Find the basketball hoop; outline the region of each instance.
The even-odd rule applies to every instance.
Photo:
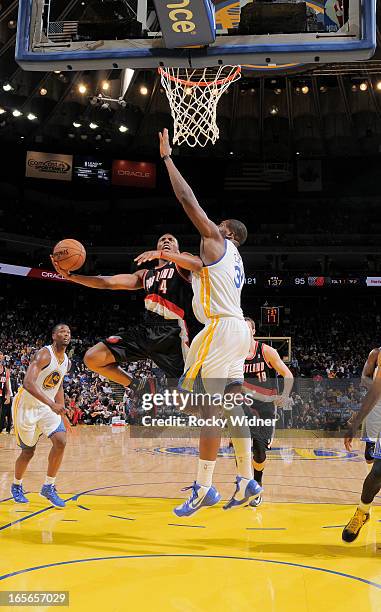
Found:
[[[222,94],[226,91],[230,84],[240,79],[241,75],[241,66],[220,66],[219,67],[198,69],[186,68],[159,68],[162,86],[165,90],[171,109],[171,114],[174,121],[174,134],[173,143],[179,145],[186,143],[191,147],[199,146],[204,147],[210,142],[214,145],[219,136],[219,129],[217,123],[217,106]]]

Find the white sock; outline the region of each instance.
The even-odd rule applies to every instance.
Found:
[[[47,485],[54,485],[56,480],[56,477],[52,477],[46,476],[46,479],[44,484]]]
[[[359,502],[358,508],[363,512],[367,514],[368,514],[370,510],[371,504],[366,504],[361,501]]]
[[[19,479],[14,478],[13,483],[13,484],[18,485],[22,485],[22,480],[24,479],[17,480]]]
[[[208,488],[212,486],[212,480],[216,461],[212,461],[200,459],[198,461],[198,468],[196,482],[203,487]]]

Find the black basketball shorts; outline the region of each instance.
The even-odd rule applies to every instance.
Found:
[[[165,373],[168,378],[175,379],[179,379],[183,372],[184,368],[184,362],[182,346],[180,335],[181,330],[177,322],[151,326],[144,324],[140,324],[129,327],[127,331],[119,335],[110,336],[102,341],[112,353],[118,363],[127,363],[134,362],[146,359],[151,359]]]

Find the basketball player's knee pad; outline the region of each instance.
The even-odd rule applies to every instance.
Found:
[[[259,440],[253,439],[252,442],[252,452],[255,463],[260,464],[264,463],[266,460],[266,450],[264,444],[262,444]]]

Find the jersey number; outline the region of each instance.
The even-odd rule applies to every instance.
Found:
[[[166,294],[167,290],[167,283],[166,279],[163,279],[160,284],[159,287],[159,292]]]
[[[266,374],[266,372],[258,372],[257,375],[259,381],[265,383],[267,379]]]
[[[237,288],[238,289],[240,289],[242,285],[244,278],[244,272],[242,268],[240,266],[236,265],[234,269],[234,281]]]

